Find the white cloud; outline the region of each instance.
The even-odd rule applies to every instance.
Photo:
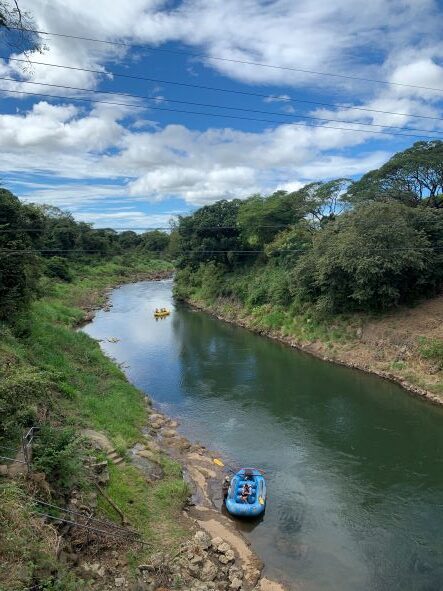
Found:
[[[350,97],[372,113],[338,107],[312,110],[311,115],[354,123],[359,122],[442,130],[442,121],[414,119],[413,114],[440,118],[442,94],[397,85],[380,85],[290,71],[295,68],[389,80],[406,84],[443,88],[443,44],[440,31],[441,7],[435,0],[335,0],[330,4],[313,0],[210,0],[184,0],[173,4],[166,0],[133,0],[129,3],[102,0],[82,2],[71,0],[22,0],[23,7],[33,13],[38,29],[108,40],[158,44],[175,41],[186,44],[196,53],[242,61],[263,62],[284,68],[268,68],[205,58],[204,65],[240,82],[292,87],[290,95],[277,88],[266,101],[294,113],[289,95],[298,97],[298,88],[324,93],[334,87],[334,100]],[[175,195],[196,206],[220,198],[243,197],[253,192],[273,190],[277,187],[298,187],[303,181],[360,174],[381,164],[392,151],[378,147],[376,152],[366,153],[368,139],[388,140],[392,137],[339,129],[347,124],[331,123],[324,126],[281,124],[259,132],[248,132],[222,127],[196,131],[178,124],[161,127],[149,111],[135,116],[133,107],[72,105],[68,100],[56,106],[40,100],[28,111],[0,115],[1,174],[41,173],[60,179],[61,185],[29,189],[28,196],[80,211],[81,216],[95,215],[95,220],[117,220],[112,213],[85,212],[85,205],[110,199],[158,201]],[[124,47],[49,37],[49,52],[36,60],[100,71],[104,74],[36,65],[22,74],[26,80],[98,89],[109,65],[131,56]],[[0,62],[1,76],[23,71],[16,62]],[[168,100],[166,88],[151,89],[159,101]],[[184,58],[184,68],[193,69],[201,59]],[[79,95],[77,91],[51,89],[50,93]],[[121,212],[134,225],[135,212]],[[8,88],[35,89],[31,86],[12,85]],[[73,182],[90,179],[88,187]]]

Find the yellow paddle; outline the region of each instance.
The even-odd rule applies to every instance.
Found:
[[[217,466],[224,467],[225,465],[222,460],[218,458],[214,458],[213,461],[213,463],[217,465]]]

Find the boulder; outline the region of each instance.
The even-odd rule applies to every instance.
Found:
[[[220,537],[216,537],[212,539],[211,542],[213,548],[218,551],[219,546],[224,543],[223,539]]]
[[[200,574],[200,579],[201,581],[206,582],[213,581],[216,577],[218,573],[218,569],[216,566],[211,560],[207,559],[204,563]]]
[[[196,532],[194,536],[194,540],[197,545],[204,550],[208,550],[210,548],[211,544],[211,539],[209,535],[204,531],[201,530]]]
[[[236,577],[230,582],[229,589],[232,589],[233,591],[237,591],[241,588],[242,584],[242,580]]]
[[[176,436],[177,434],[177,432],[173,429],[166,429],[162,431],[162,436],[166,438],[172,438]]]
[[[222,544],[219,544],[217,549],[219,553],[225,554],[230,551],[232,552],[232,548],[231,547],[228,543],[224,542],[220,543]]]

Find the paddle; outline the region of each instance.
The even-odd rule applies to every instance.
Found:
[[[219,458],[213,458],[213,463],[218,466],[221,467],[226,468],[230,471],[234,473],[238,472],[238,468],[236,469],[235,469],[232,467],[228,466]],[[265,470],[257,469],[261,474],[265,474],[267,472],[263,471]]]

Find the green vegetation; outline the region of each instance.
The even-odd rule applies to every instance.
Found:
[[[48,211],[23,205],[11,194],[4,192],[0,195],[2,219],[8,218],[7,230],[16,224],[14,232],[0,232],[2,252],[10,251],[12,258],[2,257],[0,298],[2,309],[8,308],[0,323],[0,411],[2,418],[0,429],[0,446],[16,447],[24,430],[35,424],[42,426],[34,443],[33,465],[35,470],[44,473],[55,503],[64,504],[73,489],[90,493],[87,457],[97,455],[80,433],[83,428],[91,428],[104,432],[122,455],[141,438],[141,428],[147,421],[147,410],[143,395],[128,383],[122,371],[109,359],[103,355],[97,342],[75,329],[85,316],[105,300],[105,289],[127,281],[146,278],[156,273],[171,270],[172,264],[158,257],[167,246],[163,233],[156,233],[150,243],[145,235],[129,247],[120,242],[120,236],[111,232],[113,251],[103,238],[102,232],[75,223],[70,216],[50,210],[49,222],[45,217]],[[84,586],[72,573],[68,575],[54,557],[55,530],[30,515],[33,509],[26,483],[0,481],[0,516],[2,523],[0,546],[0,589],[10,591],[29,588],[70,591]],[[128,548],[128,560],[141,562],[153,549],[173,549],[187,533],[180,523],[181,510],[188,494],[179,466],[166,458],[161,458],[165,477],[149,484],[143,474],[131,466],[119,467],[110,466],[110,479],[107,492],[152,547]],[[31,209],[47,224],[43,241],[36,249],[34,233],[19,231]],[[106,249],[101,254],[76,251],[80,236],[86,234]],[[102,498],[98,511],[112,519],[120,519]],[[56,242],[68,240],[73,249],[60,258]],[[35,249],[32,254],[12,259],[13,253],[26,247]],[[49,253],[45,248],[52,239]]]
[[[443,341],[436,339],[430,339],[422,336],[419,340],[419,352],[422,358],[430,361],[435,364],[438,369],[441,370],[443,369]]]
[[[245,201],[220,202],[199,209],[192,215],[179,219],[174,238],[179,270],[175,288],[177,297],[209,303],[221,299],[238,304],[249,313],[262,317],[261,324],[298,333],[291,324],[300,325],[301,319],[308,318],[314,325],[341,315],[382,311],[438,293],[443,281],[443,212],[442,206],[443,178],[442,156],[443,141],[419,142],[404,152],[396,155],[386,164],[355,182],[344,179],[312,183],[292,193],[279,191],[269,196],[254,195]]]
[[[111,229],[95,229],[89,224],[75,221],[72,215],[53,207],[22,203],[11,192],[0,188],[0,292],[0,320],[10,320],[28,308],[30,302],[42,292],[41,275],[69,282],[73,280],[72,271],[93,262],[107,260],[109,266],[101,267],[100,272],[104,275],[115,270],[112,265],[121,264],[121,259],[114,262],[119,255],[130,261],[126,272],[129,277],[135,266],[167,252],[169,245],[169,234],[157,230],[140,234],[130,231],[119,233]]]

